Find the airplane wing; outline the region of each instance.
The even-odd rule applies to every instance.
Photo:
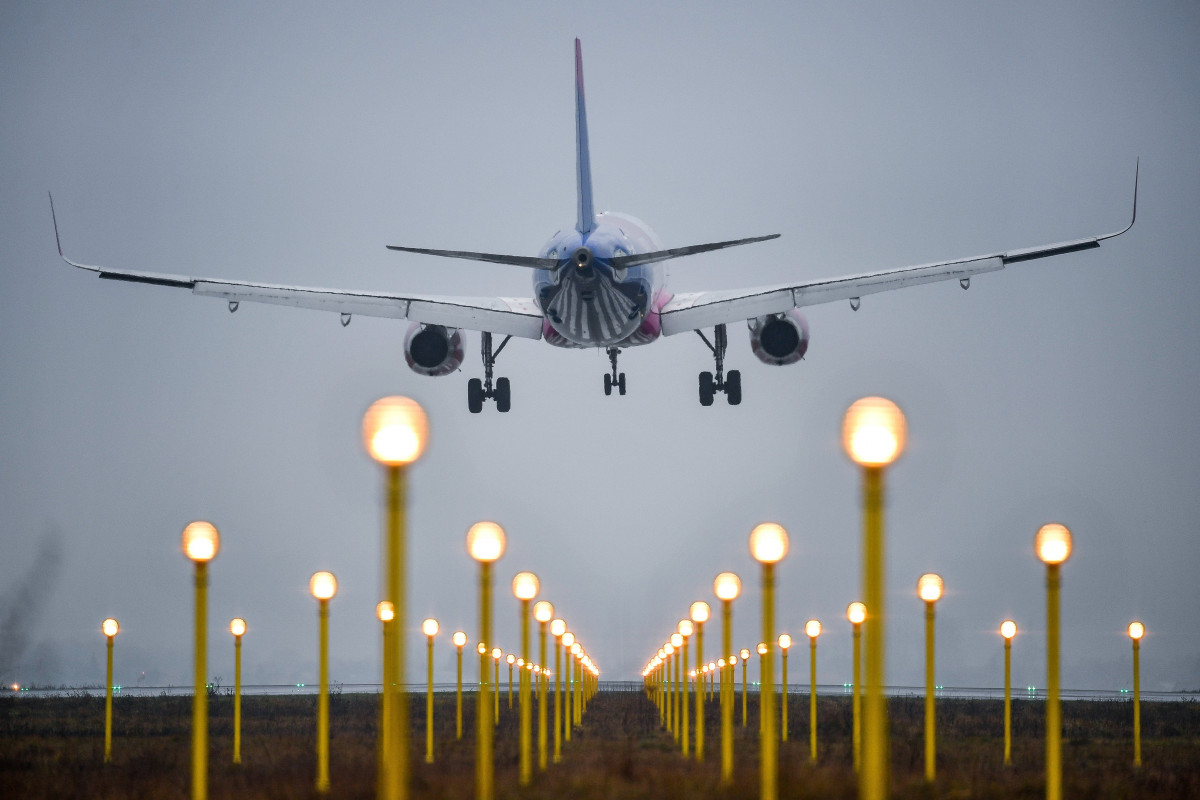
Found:
[[[257,302],[341,313],[345,322],[352,314],[410,320],[417,322],[533,339],[541,338],[543,316],[532,298],[484,298],[384,293],[291,286],[108,268],[78,263],[66,258],[63,253],[55,219],[55,232],[60,257],[68,264],[95,273],[101,278],[188,289],[197,295],[226,299],[234,311],[241,302]]]
[[[838,278],[737,290],[677,294],[661,309],[662,333],[668,335],[751,319],[761,316],[783,313],[795,308],[849,299],[856,310],[860,298],[865,295],[950,279],[959,279],[965,289],[973,275],[1002,269],[1010,264],[1100,247],[1101,241],[1121,235],[1130,229],[1136,220],[1137,198],[1137,178],[1135,173],[1133,215],[1129,225],[1122,230],[1100,236],[976,257],[890,269]]]

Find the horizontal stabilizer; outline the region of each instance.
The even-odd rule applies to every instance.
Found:
[[[780,234],[770,235],[674,248],[654,252],[613,257],[610,264],[615,268],[625,268],[664,261],[675,258],[737,246],[765,241],[779,238]]]
[[[558,266],[558,260],[551,258],[546,258],[475,252],[430,249],[388,245],[386,249],[450,258],[481,261],[537,269],[553,270]]]

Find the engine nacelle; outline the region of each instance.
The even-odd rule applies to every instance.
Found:
[[[427,325],[420,323],[413,323],[409,328],[404,341],[404,350],[408,366],[417,373],[428,376],[444,376],[456,371],[463,361],[464,353],[461,330],[438,325]]]
[[[755,356],[764,363],[772,365],[788,365],[801,360],[807,351],[809,336],[807,321],[798,309],[792,309],[784,313],[759,317],[748,321],[752,349]]]

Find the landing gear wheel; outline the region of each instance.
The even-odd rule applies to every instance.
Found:
[[[485,395],[481,379],[473,378],[468,381],[468,406],[470,413],[477,414],[481,412]]]
[[[726,379],[725,391],[729,405],[735,406],[740,404],[742,397],[740,374],[740,370],[730,370]]]
[[[611,369],[610,373],[604,376],[604,388],[606,396],[611,396],[614,387],[618,390],[619,395],[626,395],[626,382],[624,373],[618,373],[618,357],[621,351],[616,347],[608,347],[607,352],[610,361]]]
[[[501,377],[497,379],[494,395],[497,409],[500,413],[506,413],[510,410],[511,404],[510,382],[507,377]]]
[[[712,373],[707,371],[699,373],[699,397],[701,405],[706,407],[712,405],[714,401],[715,387]]]
[[[711,343],[701,330],[695,331],[712,353],[715,361],[715,375],[711,372],[701,372],[699,378],[699,395],[702,406],[712,406],[716,392],[722,392],[726,394],[729,405],[734,406],[739,405],[742,399],[741,375],[739,370],[730,370],[727,375],[724,371],[724,359],[728,343],[726,326],[722,324],[714,327],[714,337]]]
[[[493,351],[491,333],[485,332],[482,335],[481,352],[484,369],[484,379],[473,378],[468,381],[468,408],[471,413],[480,413],[484,400],[495,399],[498,412],[507,413],[511,407],[510,379],[503,377],[496,379],[493,386],[493,372],[496,358],[511,338],[507,335],[498,348]]]

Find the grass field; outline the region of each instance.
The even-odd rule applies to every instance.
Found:
[[[0,798],[182,798],[190,793],[190,697],[117,698],[114,703],[114,764],[103,765],[104,698],[100,697],[0,698]],[[602,692],[590,703],[583,725],[564,748],[562,764],[552,765],[526,789],[517,788],[517,722],[502,696],[496,750],[496,794],[498,798],[646,798],[752,798],[758,796],[755,696],[748,727],[735,724],[735,786],[720,789],[718,705],[706,707],[706,761],[684,760],[672,736],[660,726],[656,707],[639,692]],[[1043,796],[1043,704],[1037,701],[1014,700],[1013,767],[1003,768],[1002,704],[998,701],[945,699],[938,702],[938,781],[931,786],[923,782],[923,699],[916,697],[890,700],[893,796],[901,798],[1038,798]],[[1064,703],[1064,796],[1074,798],[1200,798],[1200,703],[1142,703],[1143,768],[1132,768],[1132,705],[1119,701],[1077,701]],[[215,798],[314,798],[316,698],[309,696],[251,696],[243,699],[243,765],[231,766],[232,698],[218,695],[210,700],[210,797]],[[816,767],[809,764],[807,695],[792,695],[789,709],[790,737],[780,750],[780,798],[855,798],[856,784],[850,756],[851,713],[848,697],[819,698],[820,758]],[[473,695],[464,698],[464,740],[455,742],[454,695],[438,695],[435,707],[436,763],[424,764],[424,697],[412,697],[412,797],[453,800],[474,797]],[[375,797],[377,695],[344,694],[331,697],[331,795],[336,798]]]

